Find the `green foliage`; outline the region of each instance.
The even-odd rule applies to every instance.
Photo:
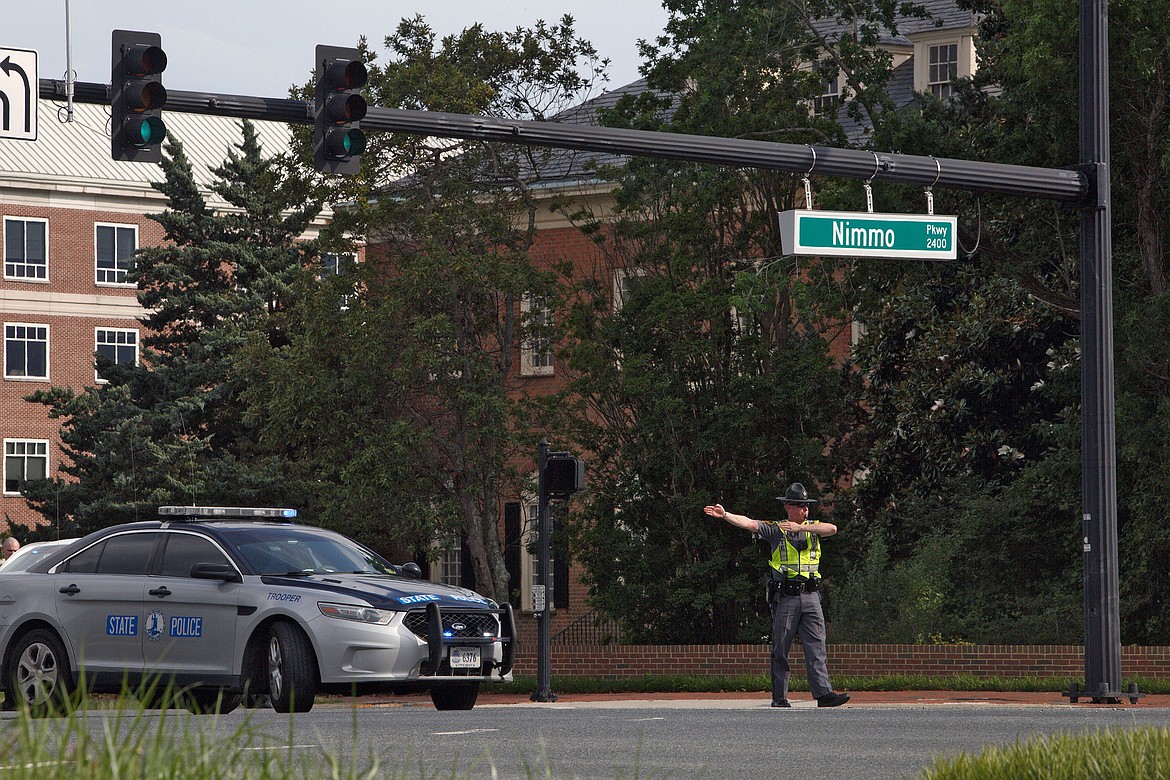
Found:
[[[637,158],[615,173],[618,219],[603,221],[586,212],[575,215],[596,240],[603,259],[574,302],[567,355],[573,374],[571,392],[579,401],[577,439],[591,457],[590,501],[575,520],[574,554],[585,563],[592,605],[620,621],[624,642],[759,641],[771,631],[762,589],[768,551],[743,532],[701,515],[703,505],[717,501],[748,516],[774,520],[780,509],[774,498],[790,481],[831,485],[831,470],[824,456],[827,443],[844,434],[852,415],[843,393],[853,379],[839,370],[830,355],[830,340],[839,332],[842,298],[835,265],[801,264],[782,256],[777,212],[793,206],[798,184],[790,175]],[[841,133],[835,119],[808,115],[807,102],[820,91],[820,79],[799,68],[817,44],[798,8],[748,2],[725,8],[682,2],[668,4],[671,15],[664,38],[646,49],[649,93],[620,103],[605,119],[613,125],[701,134],[822,142]],[[828,542],[828,569],[832,571],[835,542]]]
[[[1079,641],[1081,584],[1080,433],[1077,215],[1048,204],[946,193],[935,206],[960,215],[960,246],[971,251],[955,269],[884,269],[860,263],[850,281],[869,332],[858,348],[857,366],[868,380],[858,397],[870,414],[865,430],[837,450],[843,475],[860,470],[866,477],[842,505],[847,544],[862,538],[863,547],[847,549],[853,572],[875,577],[874,561],[887,554],[892,575],[927,559],[934,540],[947,539],[942,579],[949,583],[939,616],[941,633],[978,641]],[[1170,122],[1163,97],[1170,56],[1148,19],[1166,16],[1144,1],[1111,5],[1113,109],[1111,125],[1118,491],[1123,640],[1158,643],[1170,625],[1164,520],[1168,379],[1166,343],[1165,218],[1154,205],[1164,199]],[[884,116],[873,134],[876,148],[1055,168],[1077,161],[1077,113],[1051,107],[1077,104],[1077,7],[1062,3],[971,3],[985,15],[978,40],[981,68],[948,104],[925,98],[921,111]],[[859,600],[839,599],[836,605],[863,622]],[[900,187],[878,192],[892,205],[911,195]],[[894,614],[911,614],[912,587],[894,608]],[[855,522],[871,531],[852,533]],[[913,634],[909,623],[897,633]]]
[[[1099,730],[1081,734],[1062,734],[1031,739],[1011,746],[992,746],[976,756],[964,752],[955,758],[938,758],[934,767],[920,775],[925,780],[995,780],[1008,777],[1026,780],[1061,777],[1107,778],[1111,780],[1164,777],[1170,770],[1170,728],[1138,727],[1131,729]]]
[[[108,383],[77,392],[57,387],[29,397],[49,406],[50,416],[62,419],[63,478],[30,484],[26,493],[32,505],[54,523],[80,534],[119,522],[152,517],[158,504],[195,502],[239,504],[287,502],[276,460],[255,448],[255,437],[243,425],[242,381],[235,362],[250,338],[271,351],[286,340],[274,317],[286,306],[289,288],[315,249],[299,239],[317,211],[302,180],[281,170],[274,159],[264,157],[252,124],[243,122],[243,141],[215,171],[214,189],[232,208],[220,212],[209,206],[198,189],[180,141],[169,143],[163,164],[166,180],[155,187],[168,197],[168,210],[154,217],[165,229],[166,244],[140,250],[128,279],[138,284],[140,301],[147,311],[140,364],[115,366],[99,361],[98,368]]]
[[[247,362],[253,418],[265,445],[282,450],[289,470],[321,518],[370,544],[425,555],[460,538],[480,591],[502,602],[510,597],[500,535],[502,500],[525,490],[527,480],[510,466],[518,453],[531,454],[542,435],[538,414],[523,392],[529,380],[515,380],[521,341],[546,334],[537,320],[520,314],[520,300],[531,295],[556,305],[556,279],[534,251],[536,202],[530,186],[562,152],[378,133],[364,153],[362,178],[326,183],[336,200],[352,197],[355,207],[336,210],[332,242],[343,249],[352,240],[370,244],[364,261],[343,279],[305,280],[285,321],[289,344],[272,352],[259,345]],[[404,20],[385,41],[390,57],[382,66],[368,49],[370,102],[381,106],[537,119],[580,101],[604,74],[591,45],[575,36],[571,19],[497,34],[478,25],[440,40],[421,17]]]
[[[127,697],[112,699],[88,699],[85,712],[72,712],[62,719],[32,718],[23,710],[7,720],[1,743],[6,777],[33,780],[104,780],[127,777],[154,778],[161,780],[219,780],[223,778],[252,778],[256,780],[358,780],[380,776],[396,780],[450,776],[438,770],[433,775],[407,757],[383,762],[376,749],[356,745],[340,752],[323,743],[315,750],[300,751],[273,744],[271,733],[246,717],[233,725],[225,717],[170,710],[148,710]]]

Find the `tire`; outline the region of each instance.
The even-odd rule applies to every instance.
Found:
[[[243,707],[250,709],[259,709],[268,708],[270,704],[269,696],[265,693],[253,693],[249,692],[244,696]]]
[[[311,644],[303,632],[296,626],[287,622],[277,622],[272,625],[269,635],[267,659],[268,681],[268,691],[273,709],[278,713],[309,712],[313,706],[317,684],[316,662]]]
[[[478,696],[480,684],[478,682],[470,683],[435,685],[430,690],[432,701],[437,710],[471,710],[474,706]]]
[[[33,716],[62,715],[69,711],[73,684],[67,653],[62,642],[53,631],[46,629],[34,629],[19,639],[12,649],[8,666],[5,671],[6,697],[10,695],[16,706],[26,707]]]
[[[190,711],[196,714],[228,714],[239,707],[243,699],[243,694],[237,693],[233,694],[214,688],[197,688],[181,694],[183,705]]]

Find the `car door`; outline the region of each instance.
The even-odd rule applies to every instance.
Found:
[[[172,530],[165,533],[159,563],[149,577],[143,598],[143,655],[147,672],[164,674],[177,680],[227,684],[232,673],[235,648],[239,583],[193,578],[189,575],[195,563],[209,563],[233,565],[221,549],[209,538],[192,532]]]
[[[143,594],[148,566],[159,534],[154,531],[136,531],[106,537],[63,562],[55,575],[57,615],[80,669],[96,683],[100,678],[133,676],[142,669]]]

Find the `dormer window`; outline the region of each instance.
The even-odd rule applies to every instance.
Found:
[[[951,82],[958,74],[958,43],[946,43],[938,45],[929,45],[928,89],[936,98],[945,99],[950,97],[953,90]]]
[[[814,114],[819,116],[825,113],[834,111],[840,100],[840,92],[839,73],[836,63],[829,60],[822,60],[816,65],[816,70],[821,79],[822,88],[819,96],[814,99],[813,106]]]

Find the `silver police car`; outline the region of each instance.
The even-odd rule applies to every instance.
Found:
[[[470,590],[422,580],[417,564],[394,565],[344,535],[294,523],[295,509],[207,507],[160,507],[161,520],[114,526],[91,534],[46,555],[20,575],[0,578],[0,681],[7,707],[15,703],[43,713],[63,709],[79,686],[88,692],[134,692],[149,706],[182,705],[196,711],[231,711],[243,700],[267,696],[277,712],[307,712],[319,692],[356,695],[427,690],[438,710],[472,709],[482,683],[510,681],[516,644],[513,611]]]

